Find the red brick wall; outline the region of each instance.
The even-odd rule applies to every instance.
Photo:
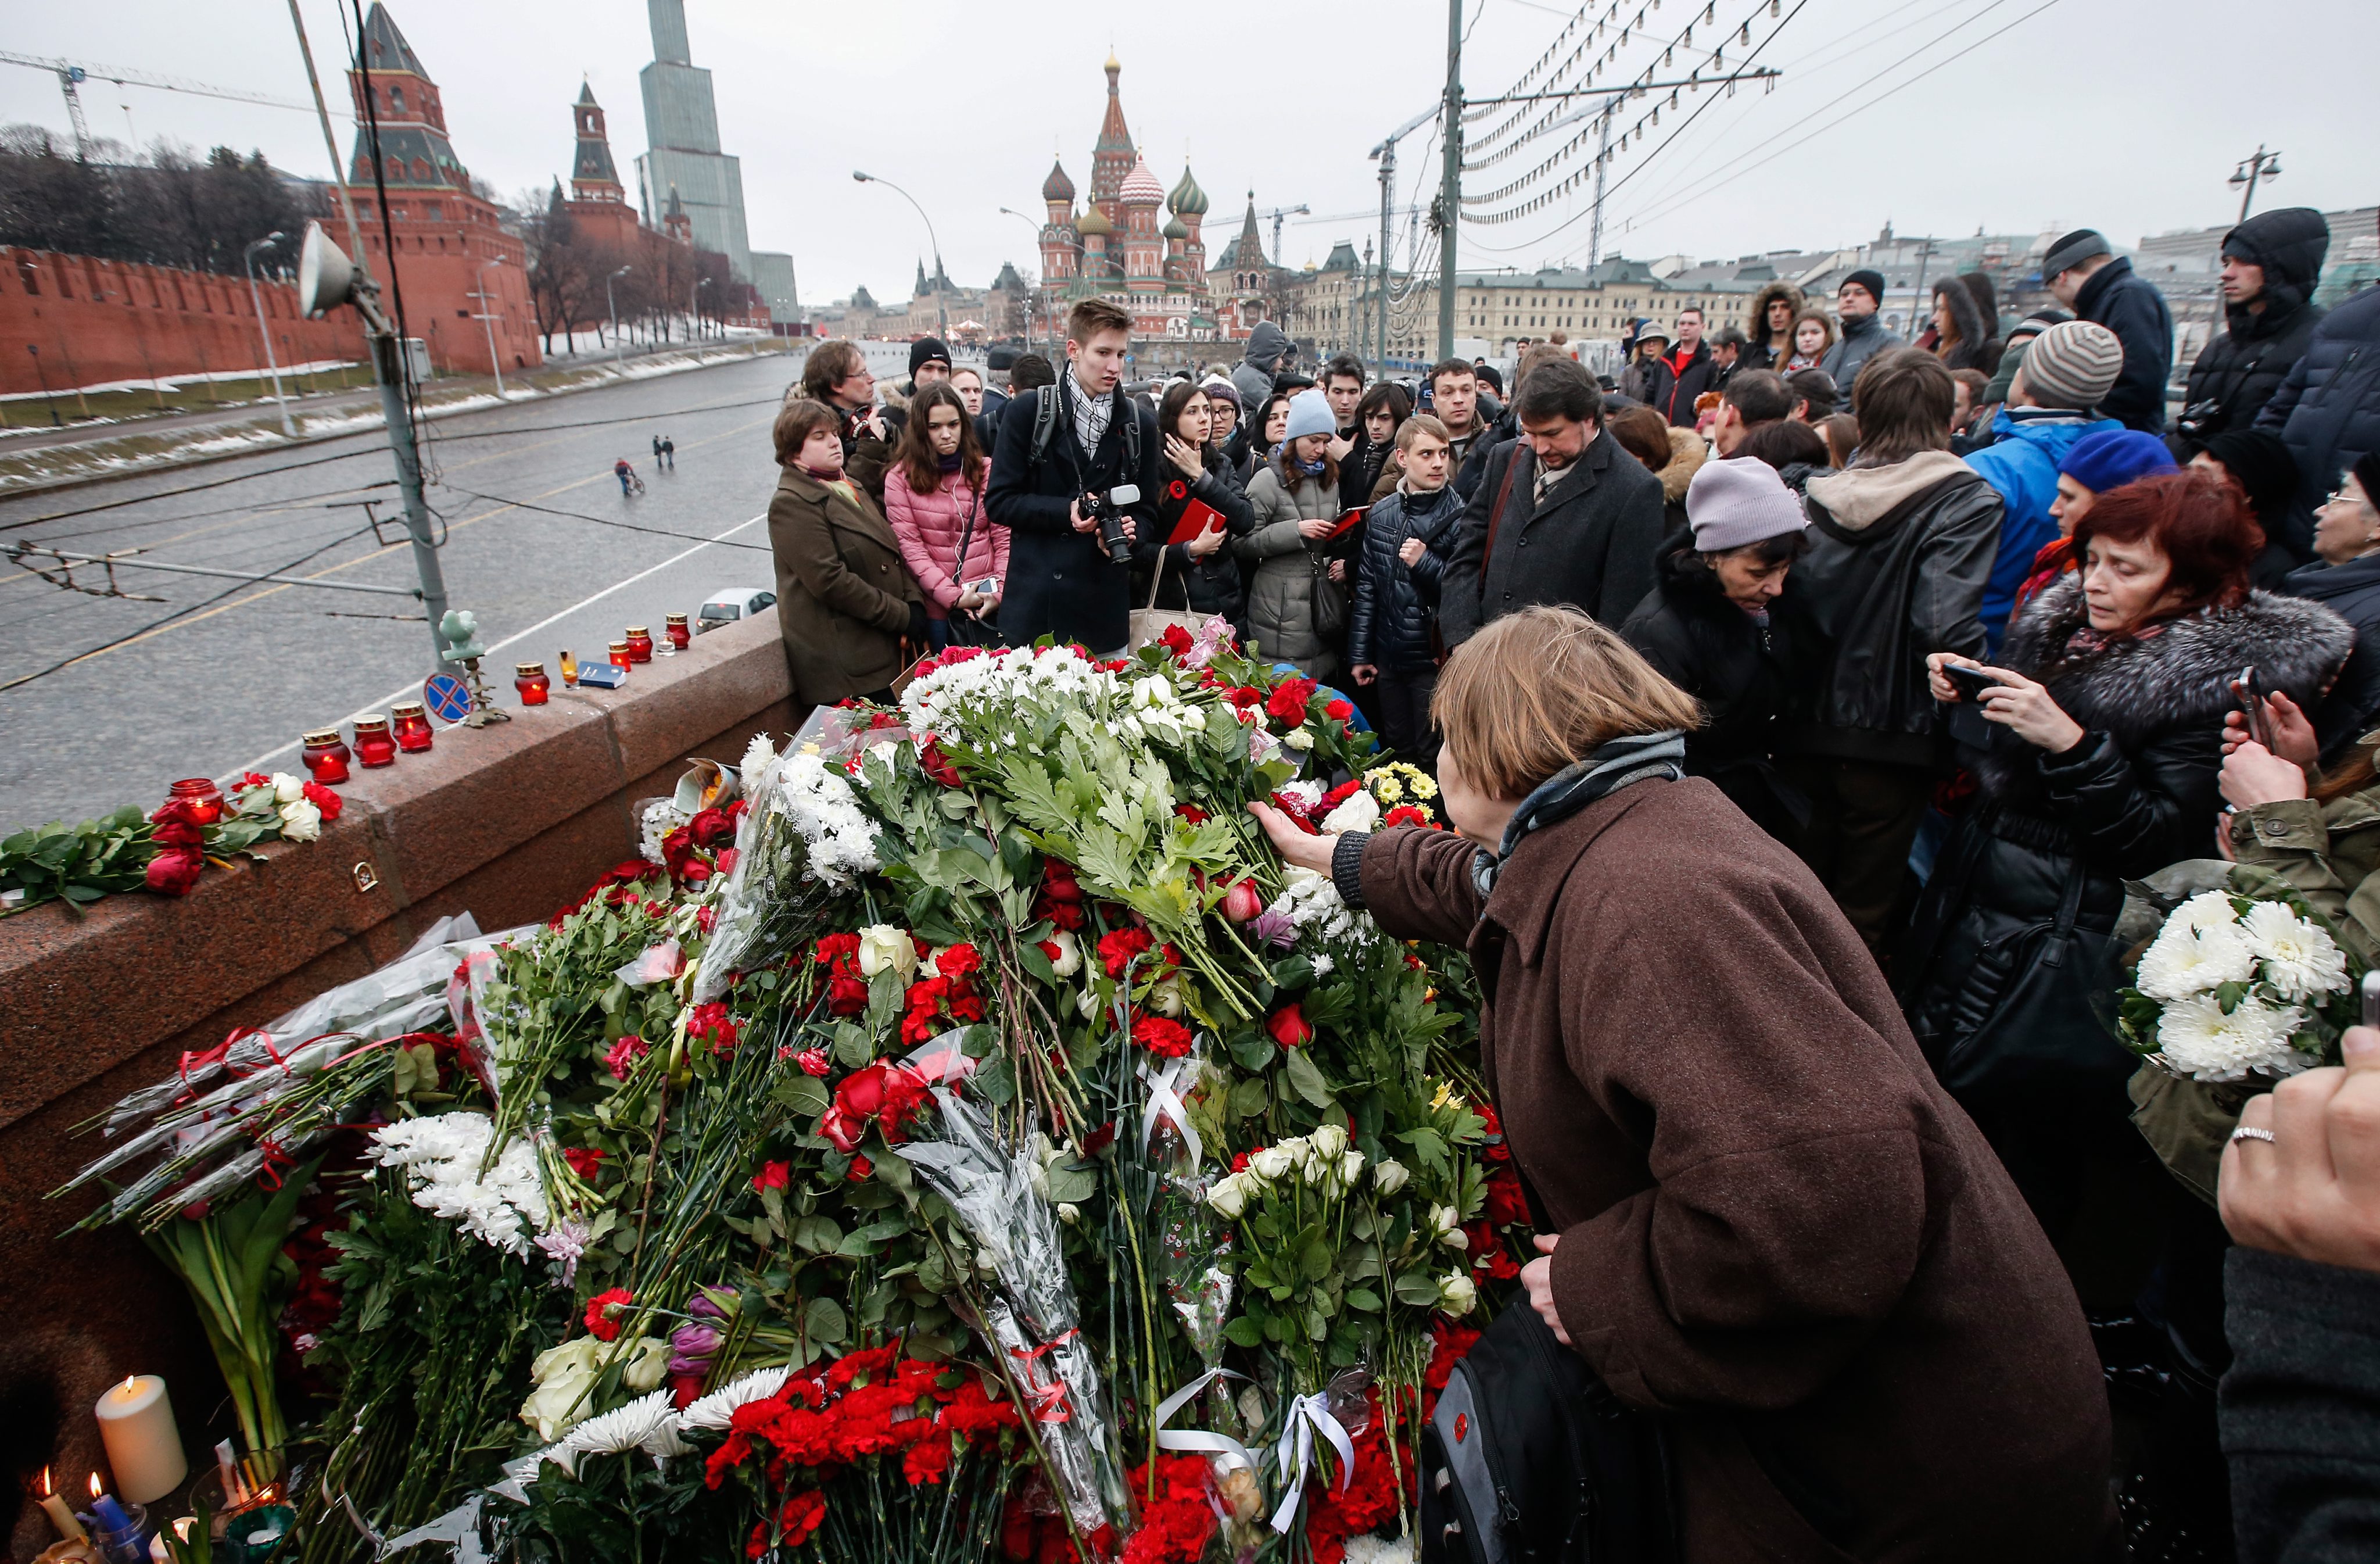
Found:
[[[0,393],[39,392],[44,374],[53,391],[117,381],[227,372],[263,373],[263,350],[246,278],[0,247]],[[294,287],[257,280],[275,357],[282,364],[334,360],[364,361],[360,323],[352,310],[341,309],[318,321],[305,320],[296,307]]]
[[[498,360],[504,371],[532,369],[543,361],[526,274],[525,248],[519,238],[501,227],[495,208],[473,196],[453,189],[390,190],[388,222],[383,225],[371,186],[349,187],[364,240],[365,261],[382,288],[382,307],[395,315],[394,293],[401,293],[407,333],[425,341],[433,366],[441,373],[488,373],[491,364],[488,336],[492,324]],[[479,295],[482,267],[497,321],[481,323]],[[394,290],[385,237],[395,238]]]

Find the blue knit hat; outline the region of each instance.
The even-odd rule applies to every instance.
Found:
[[[1338,421],[1324,394],[1318,389],[1309,389],[1299,393],[1291,399],[1285,440],[1293,441],[1306,435],[1337,434]]]
[[[2146,476],[2178,470],[2163,440],[2137,430],[2114,430],[2095,432],[2075,442],[2059,467],[2060,473],[2098,495]]]

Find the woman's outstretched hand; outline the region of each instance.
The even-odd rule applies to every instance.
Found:
[[[1248,807],[1282,859],[1290,864],[1325,874],[1330,874],[1333,854],[1340,837],[1336,834],[1318,836],[1309,834],[1285,813],[1268,803],[1251,802]]]

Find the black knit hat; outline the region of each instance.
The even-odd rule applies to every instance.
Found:
[[[2275,514],[2293,498],[2300,485],[2300,472],[2293,453],[2277,431],[2250,427],[2220,432],[2207,443],[2205,450],[2239,485],[2259,519]]]
[[[2367,504],[2380,506],[2380,451],[2365,452],[2353,463],[2350,470],[2364,492]]]
[[[920,367],[929,363],[939,362],[947,370],[952,366],[951,349],[939,338],[928,336],[917,339],[912,344],[909,355],[909,373],[913,378]]]
[[[1879,271],[1865,268],[1852,271],[1844,277],[1840,287],[1856,285],[1866,290],[1872,299],[1880,305],[1886,289],[1886,280]]]
[[[2072,230],[2056,241],[2046,253],[2042,264],[2041,275],[2045,284],[2054,279],[2062,273],[2096,255],[2113,253],[2113,247],[2098,230]]]

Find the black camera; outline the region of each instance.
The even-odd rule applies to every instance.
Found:
[[[2228,420],[2219,399],[2206,398],[2189,404],[2177,418],[2177,429],[2187,439],[2202,445],[2222,431]]]
[[[1105,492],[1086,493],[1083,502],[1084,511],[1096,520],[1099,537],[1112,564],[1128,564],[1132,557],[1132,544],[1125,536],[1123,508],[1139,503],[1141,495],[1136,484],[1116,484]]]

